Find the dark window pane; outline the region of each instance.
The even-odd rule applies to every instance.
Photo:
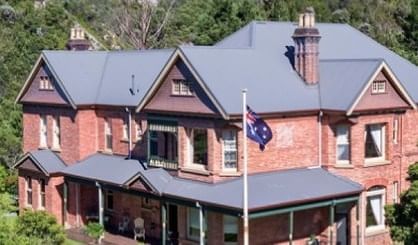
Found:
[[[207,164],[207,131],[204,129],[194,129],[193,132],[193,163],[205,165]]]

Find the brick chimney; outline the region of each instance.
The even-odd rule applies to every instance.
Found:
[[[78,25],[74,26],[76,27],[71,28],[70,38],[67,43],[67,49],[70,50],[89,50],[91,46],[90,41],[85,38],[85,34],[83,29]]]
[[[313,7],[307,7],[303,13],[299,15],[299,23],[297,28],[296,28],[292,37],[295,43],[295,69],[304,80],[308,84],[317,84],[319,81],[319,42],[321,37],[318,30],[315,26],[315,15]]]

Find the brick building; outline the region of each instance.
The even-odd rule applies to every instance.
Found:
[[[242,244],[242,136],[241,88],[248,88],[248,103],[268,123],[273,132],[273,139],[262,152],[256,143],[248,142],[250,244],[305,244],[312,238],[328,244],[391,244],[390,236],[384,221],[384,205],[397,202],[401,192],[408,188],[406,172],[409,165],[418,161],[417,138],[418,68],[348,25],[316,23],[313,12],[309,10],[300,15],[299,23],[269,22],[254,21],[212,46],[183,46],[173,49],[134,51],[43,51],[17,99],[23,106],[23,151],[28,153],[15,165],[19,170],[19,208],[50,211],[66,227],[79,227],[91,220],[102,222],[107,229],[116,229],[126,219],[131,232],[135,219],[141,217],[145,222],[146,238],[152,237],[164,243],[168,240],[184,244]]]

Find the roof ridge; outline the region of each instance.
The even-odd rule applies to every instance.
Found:
[[[380,62],[386,60],[383,58],[344,58],[340,59],[338,58],[334,59],[330,58],[325,58],[327,59],[320,59],[320,62],[340,62],[357,61],[376,61]]]
[[[99,85],[97,89],[97,91],[94,102],[96,104],[98,103],[98,99],[101,91],[102,89],[104,77],[105,72],[109,58],[109,53],[107,53],[106,56],[105,61],[104,61],[102,69],[101,74]]]

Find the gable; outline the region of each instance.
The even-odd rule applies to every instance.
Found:
[[[27,170],[38,173],[44,175],[45,175],[44,171],[40,168],[38,166],[30,157],[27,157],[18,167],[18,169],[22,169]]]
[[[151,111],[158,111],[179,112],[212,115],[220,114],[217,109],[198,82],[186,65],[181,59],[177,59],[177,61],[171,66],[159,87],[144,108]],[[191,89],[191,94],[187,95],[177,95],[173,90],[174,83],[183,80],[187,82]]]
[[[402,94],[400,90],[394,82],[388,72],[383,69],[382,68],[378,74],[375,77],[371,83],[370,83],[360,99],[358,103],[354,109],[354,111],[366,111],[384,109],[410,108],[410,106],[406,98]],[[373,86],[375,82],[382,84],[384,84],[384,92],[373,92]]]
[[[138,177],[138,178],[129,184],[129,188],[139,191],[146,192],[151,192],[153,191],[151,187],[146,184],[141,178],[142,177]]]
[[[65,95],[61,88],[58,84],[56,78],[52,74],[52,73],[44,62],[41,62],[35,70],[28,83],[26,88],[19,101],[23,103],[35,103],[48,104],[65,105],[69,105],[69,101],[67,100]],[[52,86],[52,89],[41,89],[41,79],[47,77],[50,82]]]

